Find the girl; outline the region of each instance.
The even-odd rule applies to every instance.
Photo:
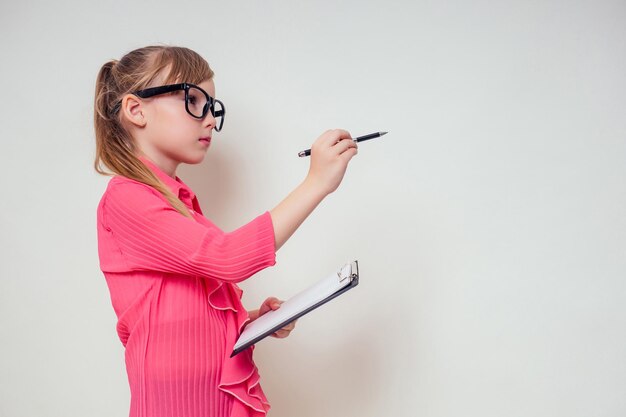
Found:
[[[275,263],[275,253],[325,197],[339,187],[350,159],[357,153],[356,145],[345,130],[326,131],[312,146],[309,172],[303,182],[273,209],[230,233],[225,233],[204,216],[194,193],[175,173],[180,163],[197,164],[202,161],[211,143],[214,131],[221,131],[226,113],[223,103],[215,98],[213,73],[206,60],[185,47],[151,46],[132,51],[117,61],[109,61],[100,68],[96,83],[94,120],[96,141],[95,170],[104,175],[114,174],[98,206],[97,221],[99,259],[118,320],[117,331],[125,350],[125,359],[131,395],[130,416],[166,417],[264,416],[269,408],[250,349],[230,359],[233,345],[244,326],[268,311],[279,307],[280,301],[273,297],[268,298],[258,310],[246,311],[241,303],[241,291],[236,284]],[[292,324],[277,332],[274,337],[286,337],[292,329]]]

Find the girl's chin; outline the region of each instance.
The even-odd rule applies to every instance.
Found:
[[[197,164],[201,163],[205,159],[206,153],[207,152],[203,152],[202,154],[195,155],[192,157],[188,157],[184,162],[183,160],[184,163],[194,165],[192,164]]]

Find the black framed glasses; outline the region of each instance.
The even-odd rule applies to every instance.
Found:
[[[188,83],[180,83],[178,84],[167,85],[149,88],[133,92],[133,94],[141,98],[146,98],[182,90],[185,92],[185,108],[188,114],[197,119],[203,119],[210,110],[216,121],[214,129],[219,132],[223,127],[225,115],[225,106],[221,101],[212,97],[204,90],[196,85]]]

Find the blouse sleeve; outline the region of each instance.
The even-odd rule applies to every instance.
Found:
[[[201,224],[177,212],[159,192],[146,185],[135,182],[110,184],[100,205],[98,219],[99,246],[101,269],[106,272],[124,272],[136,270],[146,270],[189,275],[198,275],[224,281],[239,282],[267,267],[275,264],[275,248],[273,224],[268,211],[236,230],[226,233],[212,224]]]

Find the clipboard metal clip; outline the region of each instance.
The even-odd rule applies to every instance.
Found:
[[[340,283],[348,279],[351,281],[356,278],[358,278],[358,262],[359,261],[355,260],[341,268],[337,273]],[[349,266],[349,269],[345,268]]]

